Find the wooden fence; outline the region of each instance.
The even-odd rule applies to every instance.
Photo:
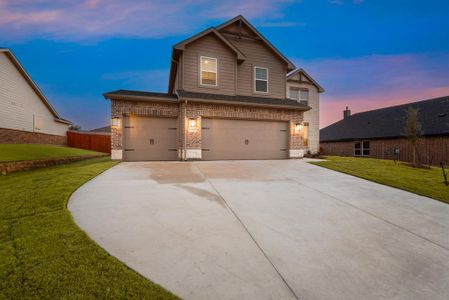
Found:
[[[95,151],[107,153],[111,153],[111,135],[107,133],[78,132],[76,131],[67,131],[67,143],[69,147],[73,147],[78,148]]]
[[[442,161],[445,165],[449,165],[449,136],[439,136],[435,137],[421,137],[418,142],[419,158],[420,162],[426,164],[439,165]],[[402,138],[396,139],[386,139],[370,140],[370,157],[384,159],[393,159],[397,156],[394,155],[394,149],[396,148],[400,149],[399,160],[407,162],[413,162],[413,147],[409,140]],[[346,142],[325,142],[320,143],[321,152],[325,155],[354,156],[354,145],[355,141],[350,141]]]

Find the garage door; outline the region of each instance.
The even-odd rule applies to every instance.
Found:
[[[124,118],[123,135],[124,147],[123,160],[128,161],[164,160],[177,160],[177,127],[178,123],[176,118],[154,118],[146,117],[130,116]]]
[[[287,148],[288,150],[288,122],[276,122],[218,119],[202,119],[202,160],[209,160],[234,159],[282,159],[288,157]]]

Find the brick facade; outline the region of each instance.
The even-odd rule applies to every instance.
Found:
[[[447,166],[449,163],[449,136],[439,136],[437,137],[422,137],[418,144],[418,150],[421,162],[425,164],[430,164],[437,165],[441,162],[444,162]],[[365,139],[370,141],[370,157],[384,159],[395,159],[394,151],[395,147],[400,149],[399,161],[412,162],[413,158],[413,148],[411,144],[407,139],[401,138],[395,139],[379,139],[373,140]],[[344,142],[321,142],[320,146],[322,154],[327,155],[350,156],[354,156],[354,145],[355,141],[346,141]]]
[[[44,144],[63,145],[67,145],[67,136],[62,136],[49,134],[32,132],[17,130],[12,129],[0,128],[0,144]]]
[[[289,142],[291,156],[300,156],[304,147],[302,134],[295,131],[295,124],[303,122],[303,112],[294,110],[272,108],[252,107],[190,102],[172,103],[153,102],[143,101],[111,100],[111,117],[121,119],[121,126],[117,127],[112,127],[111,133],[112,155],[114,159],[121,159],[121,153],[123,149],[122,139],[123,115],[132,114],[140,116],[157,117],[178,117],[179,122],[178,135],[179,159],[197,159],[201,157],[201,122],[202,118],[220,118],[254,120],[284,121],[289,122],[290,133]],[[196,128],[190,128],[188,122],[192,119],[196,120]]]

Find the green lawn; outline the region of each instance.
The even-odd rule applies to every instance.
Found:
[[[324,167],[359,177],[401,189],[449,203],[449,186],[444,185],[444,179],[442,173],[441,168],[423,169],[413,168],[401,163],[396,163],[391,160],[385,160],[365,158],[328,156],[327,161],[317,162],[311,162],[312,164]]]
[[[66,207],[69,196],[81,185],[116,164],[107,158],[96,158],[75,163],[40,169],[15,173],[5,176],[0,176],[0,299],[126,299],[177,299],[176,297],[159,286],[149,281],[125,266],[98,246],[82,231],[76,225]]]
[[[36,144],[0,144],[0,162],[20,161],[27,160],[33,160],[46,159],[66,157],[75,156],[92,155],[105,154],[98,152],[75,148],[66,147],[62,146],[46,145]]]

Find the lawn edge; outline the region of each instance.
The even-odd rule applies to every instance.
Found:
[[[412,191],[399,187],[392,185],[386,184],[386,183],[375,180],[370,179],[360,176],[346,172],[343,170],[337,170],[327,166],[322,165],[319,163],[325,163],[326,161],[319,161],[315,162],[307,162],[310,164],[330,170],[358,178],[362,179],[379,184],[393,188],[403,191],[404,191],[420,196],[436,201],[449,205],[449,203],[445,200],[431,197],[427,195],[420,193]]]
[[[131,271],[136,274],[143,279],[155,285],[171,294],[176,298],[181,299],[175,293],[171,291],[159,284],[151,280],[140,273],[127,265],[116,257],[114,256],[101,246],[86,232],[82,228],[78,226],[72,214],[68,208],[68,204],[73,194],[80,188],[84,185],[91,181],[102,174],[117,166],[122,162],[117,160],[112,166],[102,171],[83,183],[78,186],[66,197],[63,210],[68,216],[71,222],[76,226],[77,230],[81,231],[88,239],[92,243],[99,248],[109,257],[120,264],[127,269]]]

